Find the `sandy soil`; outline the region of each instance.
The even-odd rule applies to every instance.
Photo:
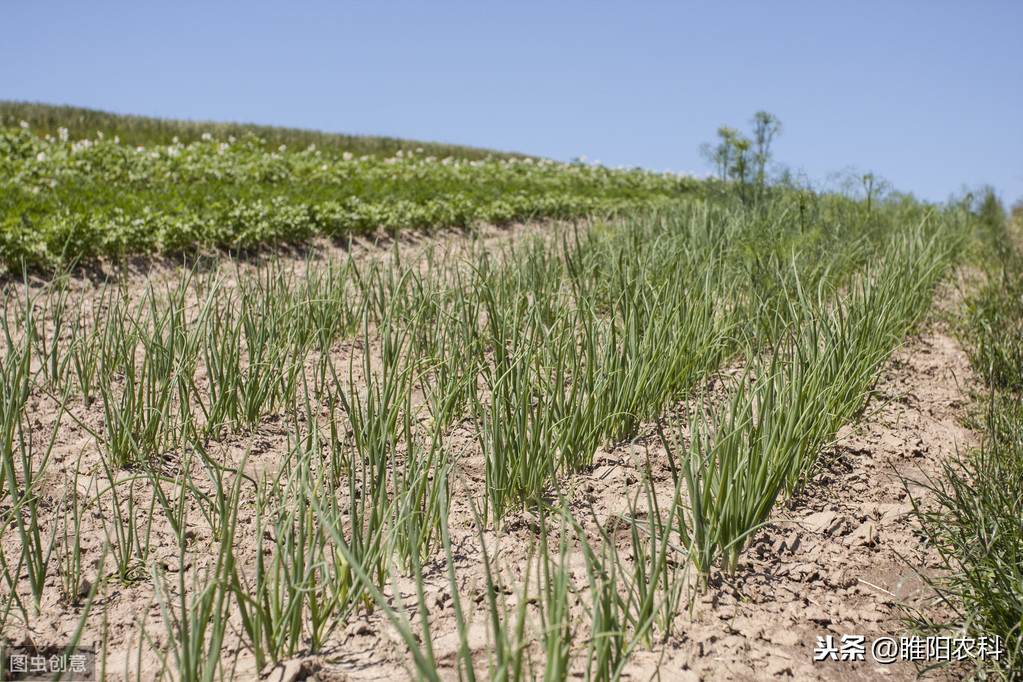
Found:
[[[828,463],[803,494],[773,512],[772,521],[755,536],[733,581],[719,581],[688,610],[682,605],[666,638],[633,653],[625,679],[815,679],[832,680],[915,679],[919,673],[912,663],[881,665],[870,660],[869,643],[877,638],[903,635],[904,604],[940,617],[941,609],[923,589],[919,574],[934,570],[933,557],[920,543],[907,490],[922,495],[920,488],[904,481],[937,472],[942,461],[977,443],[977,436],[962,425],[972,374],[960,346],[940,321],[933,321],[889,360],[871,408],[873,413],[822,456]],[[149,679],[160,663],[140,632],[160,646],[167,637],[150,572],[153,564],[161,565],[175,584],[182,569],[185,589],[213,563],[216,539],[197,506],[189,511],[193,557],[181,567],[174,537],[164,518],[149,511],[153,493],[140,481],[122,487],[136,494],[134,517],[152,516],[153,556],[129,584],[105,583],[98,597],[82,644],[109,649],[106,671],[111,679]],[[409,677],[408,656],[397,632],[378,611],[361,615],[335,632],[322,651],[258,671],[252,656],[233,635],[223,646],[224,661],[232,661],[240,679],[259,677],[275,680],[389,680]],[[101,405],[78,405],[58,423],[54,398],[36,390],[26,415],[34,433],[47,440],[56,428],[56,443],[43,495],[44,528],[56,528],[58,502],[75,487],[83,498],[100,490],[106,480],[93,433],[102,431],[104,415]],[[593,468],[563,482],[576,518],[591,518],[586,532],[627,510],[648,465],[659,497],[673,494],[667,455],[649,424],[634,441],[598,451]],[[462,604],[469,615],[471,646],[485,678],[488,641],[483,559],[465,491],[456,490],[449,519]],[[252,473],[274,472],[281,466],[291,416],[269,416],[249,433],[228,435],[209,447],[226,462],[239,462],[246,453]],[[446,567],[439,558],[423,567],[431,630],[442,677],[452,678],[459,641]],[[531,512],[515,512],[496,530],[483,532],[487,549],[509,586],[523,579],[538,521]],[[41,613],[27,628],[9,625],[7,636],[16,644],[65,642],[80,618],[82,606],[68,606],[61,596],[55,566],[48,577]],[[483,491],[483,461],[469,420],[453,426],[445,442],[460,454],[459,470],[471,495]],[[105,539],[104,524],[116,510],[105,501],[83,515],[84,594],[92,585]],[[865,662],[813,661],[819,638],[864,635],[869,648]],[[254,506],[239,509],[239,560],[250,564],[273,537],[257,537]],[[128,268],[130,285],[141,290],[148,281],[174,280],[174,264],[136,261]],[[545,230],[536,225],[508,229],[484,228],[481,236],[497,250],[503,242]],[[580,615],[587,585],[578,551],[573,561],[574,615]],[[458,234],[404,236],[407,248],[460,243]],[[416,625],[414,583],[400,579],[389,594],[399,590]],[[2,551],[16,558],[20,541],[11,529],[2,536]],[[95,273],[73,283],[84,296],[95,289]],[[380,245],[356,244],[366,258],[381,256]],[[331,352],[346,365],[352,347],[341,344]],[[318,244],[316,257],[329,258],[338,245]],[[631,551],[627,533],[621,532],[619,549],[623,556]],[[301,269],[307,252],[288,254]],[[168,457],[166,472],[186,464]],[[530,596],[509,591],[509,604]]]

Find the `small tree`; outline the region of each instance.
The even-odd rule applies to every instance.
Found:
[[[766,168],[772,157],[771,144],[774,138],[781,133],[782,127],[780,120],[774,115],[764,111],[758,111],[751,121],[754,133],[753,138],[755,149],[753,156],[753,161],[755,172],[755,179],[758,189],[762,190],[766,179]]]
[[[720,126],[717,131],[719,142],[715,147],[706,142],[700,149],[702,156],[717,167],[719,177],[736,181],[743,201],[747,201],[747,187],[752,184],[756,184],[758,196],[761,196],[766,177],[766,168],[771,158],[771,142],[781,131],[781,123],[775,116],[761,110],[753,116],[753,139],[747,137],[735,129],[727,126]]]
[[[873,173],[868,173],[863,175],[861,181],[864,187],[867,199],[867,212],[869,217],[871,211],[874,189],[874,184],[875,178]]]

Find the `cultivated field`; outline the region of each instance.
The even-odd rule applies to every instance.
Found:
[[[915,678],[913,661],[883,665],[870,658],[869,641],[907,635],[907,613],[956,633],[959,600],[936,604],[934,580],[956,573],[937,531],[919,520],[942,509],[941,496],[908,479],[941,478],[943,463],[982,441],[966,424],[972,395],[990,374],[975,377],[952,321],[971,287],[957,275],[976,239],[978,218],[969,205],[928,206],[900,194],[869,202],[796,188],[770,188],[748,203],[724,187],[681,178],[519,158],[446,162],[412,152],[359,159],[342,150],[268,151],[260,140],[179,142],[140,150],[109,139],[42,139],[27,126],[2,129],[3,285],[0,438],[0,634],[15,646],[90,646],[109,679],[597,679]],[[865,635],[866,661],[815,661],[815,648],[826,636]],[[1018,635],[980,619],[963,628],[1009,639]],[[974,670],[971,660],[936,675]]]

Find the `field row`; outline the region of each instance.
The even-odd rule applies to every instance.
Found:
[[[379,608],[404,638],[418,675],[437,676],[422,569],[428,563],[446,573],[460,631],[456,666],[462,675],[565,677],[579,669],[595,679],[615,678],[634,651],[668,632],[681,605],[719,572],[734,573],[745,545],[779,500],[802,488],[837,431],[863,414],[882,363],[928,308],[934,286],[959,252],[968,226],[965,212],[897,202],[870,210],[841,198],[786,196],[759,212],[694,203],[580,230],[567,227],[498,250],[481,240],[456,253],[434,247],[412,257],[402,249],[369,261],[197,267],[139,290],[113,283],[90,291],[63,274],[43,286],[9,285],[4,297],[2,532],[2,630],[10,633],[51,618],[43,605],[81,606],[78,635],[101,639],[114,649],[134,645],[153,671],[188,680],[229,674],[222,648],[252,656],[255,666],[314,651],[361,614]],[[589,518],[572,491],[572,473],[590,467],[598,447],[635,438],[644,424],[654,425],[668,462],[665,481],[650,471],[637,482],[629,512],[616,519]],[[523,581],[513,585],[487,554],[490,534],[523,509],[540,518]],[[453,547],[477,537],[484,573],[488,671],[472,653],[473,626]],[[116,644],[96,634],[107,616],[95,597],[109,580],[128,587],[160,617],[139,617]],[[698,390],[723,364],[743,366],[714,396]],[[284,426],[281,447],[253,446],[273,418]],[[401,604],[402,584],[418,593],[417,606]],[[629,553],[622,552],[615,529],[625,523]],[[248,437],[244,453],[222,446]]]

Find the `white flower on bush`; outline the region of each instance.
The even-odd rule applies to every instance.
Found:
[[[46,157],[46,156],[45,152],[39,152],[36,157],[36,162],[41,162],[45,161]]]
[[[21,120],[19,124],[22,129],[26,129],[26,131],[30,127],[28,122],[24,120]]]
[[[350,152],[347,151],[342,154],[342,159],[345,161],[350,161],[353,157],[354,155]]]
[[[212,136],[209,132],[205,132],[201,134],[201,140],[206,141],[212,141]]]
[[[67,128],[63,127],[59,127],[57,133],[58,131],[58,139],[63,142],[68,141],[69,137],[69,132]]]

